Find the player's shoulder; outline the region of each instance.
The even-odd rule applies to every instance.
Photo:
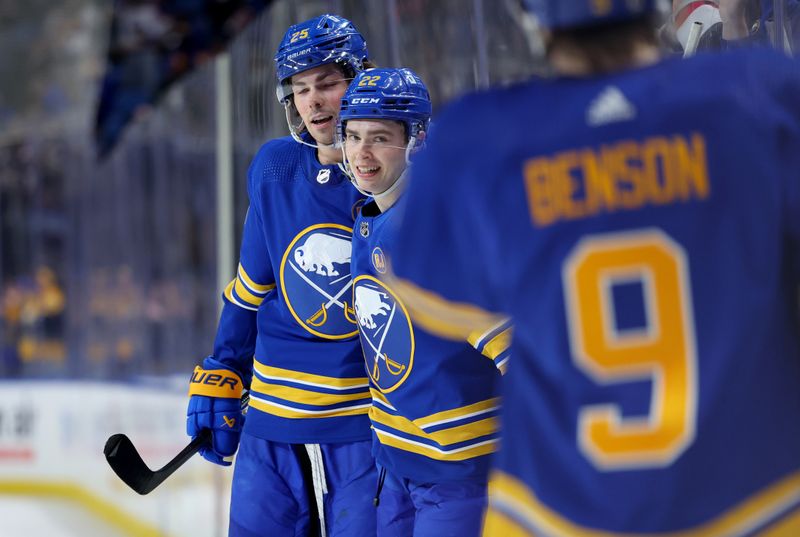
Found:
[[[533,98],[547,91],[539,81],[532,80],[525,83],[476,91],[460,96],[444,106],[434,119],[430,131],[429,143],[419,157],[420,167],[435,175],[436,184],[448,190],[456,185],[445,185],[449,182],[455,182],[459,192],[469,188],[468,183],[480,182],[497,158],[501,158],[506,150],[514,145],[513,141],[521,129],[510,125],[509,111],[526,109],[526,114],[537,114],[530,108],[539,106],[548,99]],[[412,170],[412,177],[417,173]]]
[[[283,182],[292,179],[296,166],[301,162],[303,146],[295,141],[289,136],[269,140],[260,147],[252,161],[250,168],[250,179],[261,183],[270,182]]]
[[[762,68],[795,71],[800,64],[794,59],[781,52],[766,46],[753,46],[751,47],[741,47],[729,48],[716,56],[724,61],[751,66],[754,68]],[[714,53],[705,55],[713,57]]]
[[[485,142],[498,133],[506,130],[502,125],[507,125],[509,105],[518,102],[525,102],[525,106],[537,106],[537,100],[532,100],[531,97],[544,95],[547,91],[547,83],[535,78],[526,81],[508,85],[470,92],[455,99],[445,106],[434,122],[433,134],[439,129],[446,129],[448,137],[457,137],[459,142],[466,137],[474,143]],[[478,140],[472,139],[477,133],[483,133]]]
[[[757,47],[738,47],[715,53],[698,54],[691,62],[686,62],[686,66],[693,66],[695,70],[720,83],[736,83],[750,90],[760,90],[771,91],[784,89],[788,86],[800,84],[800,62],[780,52],[764,46]]]

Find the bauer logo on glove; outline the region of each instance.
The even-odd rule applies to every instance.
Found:
[[[211,370],[204,370],[200,366],[196,366],[190,380],[189,395],[203,395],[212,397],[231,398],[240,399],[242,391],[242,381],[236,374],[228,370],[223,369]]]
[[[200,454],[206,459],[216,464],[227,466],[231,464],[230,459],[237,450],[244,419],[241,404],[247,404],[240,401],[243,390],[242,378],[233,371],[218,366],[219,362],[210,357],[204,360],[204,364],[208,369],[196,366],[190,380],[189,393],[190,397],[187,413],[187,434],[195,439],[205,428],[212,431],[211,443],[199,448]]]

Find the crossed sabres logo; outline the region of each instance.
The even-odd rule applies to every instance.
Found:
[[[358,332],[354,309],[348,300],[353,283],[350,271],[352,229],[340,224],[319,224],[306,228],[296,236],[284,253],[280,272],[282,292],[291,313],[300,326],[314,335],[327,339],[343,339],[354,337]]]
[[[371,276],[360,276],[355,280],[354,293],[355,312],[360,328],[360,333],[367,369],[374,383],[385,393],[395,390],[404,382],[412,369],[414,353],[414,338],[411,322],[405,307],[393,293],[382,282]]]

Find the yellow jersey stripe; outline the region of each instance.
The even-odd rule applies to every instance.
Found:
[[[391,276],[386,278],[387,282],[405,302],[412,314],[413,321],[432,333],[446,338],[458,340],[467,340],[472,332],[477,331],[483,333],[495,326],[500,322],[504,321],[504,317],[484,310],[471,304],[451,302],[429,291],[423,289],[405,280]]]
[[[501,375],[505,375],[508,367],[508,358],[507,358],[496,364],[497,369],[500,371]]]
[[[251,384],[251,390],[255,392],[260,393],[288,401],[309,405],[322,406],[326,406],[338,404],[350,401],[361,400],[369,397],[367,391],[351,394],[330,394],[263,382],[255,376]]]
[[[234,288],[236,293],[239,298],[251,305],[256,306],[260,306],[264,299],[263,297],[255,296],[242,284],[241,280],[236,279]]]
[[[468,336],[467,340],[470,345],[477,349],[481,345],[483,344],[485,339],[489,338],[489,339],[493,338],[497,331],[505,326],[505,327],[509,327],[510,319],[506,318],[486,330],[473,332]]]
[[[298,419],[321,418],[349,416],[367,414],[371,405],[369,402],[364,404],[342,408],[316,411],[296,408],[270,401],[257,398],[257,394],[253,394],[250,399],[249,406],[268,414],[286,418]]]
[[[635,534],[641,537],[648,535],[662,537],[719,537],[743,534],[748,530],[764,523],[800,501],[800,472],[795,472],[737,505],[720,516],[700,526],[679,532],[651,534]],[[539,528],[548,535],[576,537],[611,537],[630,534],[615,533],[578,526],[541,503],[534,493],[520,481],[504,473],[495,471],[489,480],[489,495],[494,506],[503,505],[522,519],[530,521],[530,525]],[[794,515],[769,530],[777,532],[770,537],[789,537],[796,534],[789,532],[800,524]]]
[[[404,438],[376,428],[373,428],[381,444],[403,450],[415,453],[438,460],[447,461],[461,461],[492,453],[496,451],[498,439],[494,439],[488,440],[472,445],[447,451],[419,442]]]
[[[395,408],[381,392],[373,388],[370,388],[370,393],[373,398],[393,410],[397,410]]]
[[[494,510],[490,507],[485,514],[482,536],[485,537],[532,537],[536,534],[527,531],[510,518],[504,514]]]
[[[795,537],[800,535],[800,509],[794,511],[762,532],[761,532],[760,537]]]
[[[257,311],[259,309],[251,305],[248,305],[241,302],[233,295],[233,289],[235,284],[238,280],[232,280],[225,289],[224,294],[225,298],[230,302],[244,309],[253,311]]]
[[[511,327],[496,336],[483,347],[482,354],[493,360],[508,349],[511,343],[512,329]]]
[[[404,417],[389,414],[373,405],[369,412],[370,419],[374,422],[411,435],[433,441],[440,445],[445,446],[478,438],[496,433],[498,429],[498,422],[496,418],[487,418],[450,428],[430,433],[426,432]]]
[[[226,287],[224,291],[224,295],[229,301],[234,302],[234,299],[232,295],[232,291],[236,280],[232,280]]]
[[[253,281],[246,272],[240,262],[237,273],[240,279],[251,289],[257,293],[263,294],[275,288],[276,284],[275,283],[269,284],[258,284]]]
[[[496,397],[475,403],[462,407],[440,412],[421,418],[414,420],[413,424],[423,429],[434,425],[438,425],[449,421],[453,421],[496,410],[500,405],[500,398]]]
[[[316,387],[334,390],[345,390],[355,388],[362,388],[367,389],[369,385],[368,377],[344,378],[331,377],[268,366],[255,359],[254,366],[254,371],[260,376],[268,380],[282,380],[304,385],[311,388]]]

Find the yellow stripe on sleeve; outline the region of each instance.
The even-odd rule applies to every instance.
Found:
[[[479,346],[478,344],[482,342],[488,337],[493,334],[497,335],[499,329],[504,327],[509,328],[510,319],[504,318],[497,324],[483,331],[475,331],[469,334],[467,340],[469,344],[475,348]]]
[[[796,510],[788,516],[772,525],[763,532],[761,532],[759,537],[795,537],[800,536],[800,510]]]
[[[382,393],[374,388],[370,388],[370,393],[373,398],[388,407],[394,409],[394,407]]]
[[[510,518],[498,511],[489,508],[485,514],[482,537],[534,537],[535,534],[527,531]]]
[[[260,306],[264,299],[264,298],[252,294],[239,279],[236,279],[234,288],[236,292],[237,296],[247,303],[256,307]]]
[[[238,275],[249,288],[258,293],[265,293],[275,288],[277,284],[258,284],[253,281],[246,272],[244,268],[240,263],[238,267]]]
[[[505,317],[484,310],[471,304],[451,302],[434,293],[425,290],[406,280],[389,276],[384,279],[405,302],[411,311],[414,322],[430,332],[445,338],[460,340],[467,340],[472,332],[478,331],[482,333],[501,322]]]
[[[234,297],[232,295],[232,291],[237,280],[234,279],[227,285],[224,291],[224,295],[229,302],[235,303]]]
[[[482,354],[487,357],[493,360],[508,349],[511,343],[512,332],[512,328],[508,328],[496,336],[483,347]]]

